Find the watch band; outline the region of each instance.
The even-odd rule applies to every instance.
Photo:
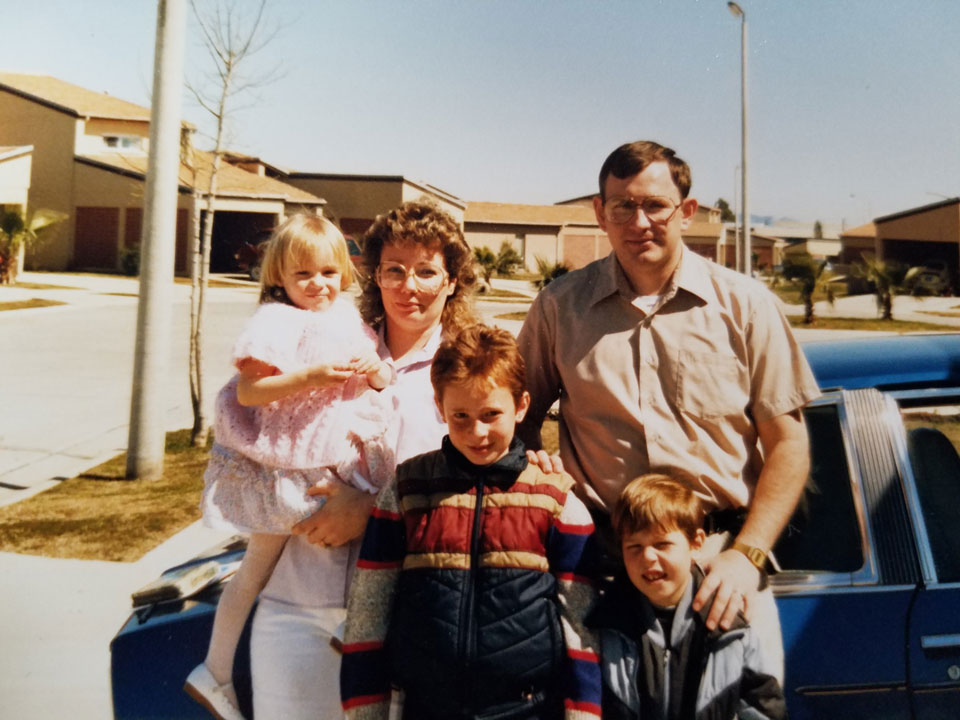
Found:
[[[758,569],[765,572],[768,560],[767,553],[758,547],[747,545],[738,541],[734,541],[730,548],[741,553]]]

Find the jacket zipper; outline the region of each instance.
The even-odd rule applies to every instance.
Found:
[[[483,490],[483,482],[479,481],[476,485],[475,505],[471,535],[470,558],[466,588],[466,596],[462,605],[462,612],[460,622],[460,633],[458,641],[460,658],[463,658],[463,699],[462,706],[464,710],[469,710],[467,702],[473,698],[472,687],[472,665],[476,651],[476,627],[474,610],[478,579],[479,547],[480,542]]]
[[[668,720],[672,697],[670,681],[670,673],[669,666],[671,654],[671,650],[669,644],[669,639],[667,639],[667,646],[664,650],[663,662],[664,682],[663,680],[664,696],[662,707],[662,711],[661,716],[662,720]]]

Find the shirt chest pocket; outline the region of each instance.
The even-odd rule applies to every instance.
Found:
[[[735,356],[716,353],[681,350],[678,357],[677,374],[677,403],[680,410],[696,417],[711,418],[742,414],[749,401],[749,390],[746,370]]]

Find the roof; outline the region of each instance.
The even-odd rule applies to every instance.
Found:
[[[581,205],[588,201],[592,204],[592,199],[599,194],[594,192],[589,194],[556,202],[555,205],[574,205],[579,204]]]
[[[595,214],[593,208],[580,205],[534,205],[488,202],[476,202],[470,201],[464,213],[464,223],[476,223],[553,226],[576,225],[597,225]]]
[[[369,182],[397,182],[409,184],[437,195],[457,206],[466,207],[465,201],[449,192],[428,183],[414,180],[402,175],[379,175],[357,174],[322,173],[291,171],[286,176],[295,179],[321,179]]]
[[[33,145],[27,145],[23,146],[0,146],[0,161],[4,161],[14,159],[32,153],[33,149]]]
[[[841,239],[846,238],[870,238],[872,239],[876,237],[876,226],[874,222],[870,222],[865,224],[851,228],[842,232],[840,235]]]
[[[7,73],[0,73],[0,89],[34,101],[51,108],[76,117],[150,121],[151,112],[149,108],[113,97],[107,94],[86,89],[49,76]]]
[[[873,222],[880,223],[902,218],[921,213],[960,203],[960,197],[956,197],[947,199],[934,203],[918,207],[892,214],[876,218]]]
[[[252,164],[261,165],[266,170],[272,172],[274,176],[281,175],[288,175],[288,171],[285,169],[270,163],[256,156],[230,151],[223,152],[223,159],[235,165],[244,164]]]
[[[310,193],[273,178],[260,176],[224,162],[219,168],[217,196],[284,200],[284,202],[312,205],[323,205],[326,201]],[[142,155],[125,155],[121,153],[75,156],[78,162],[139,179],[145,179],[147,168],[147,158]],[[195,151],[194,156],[197,163],[196,178],[188,165],[181,164],[179,174],[181,189],[190,191],[195,183],[202,193],[208,187],[212,164],[213,153]]]
[[[822,390],[841,388],[850,389],[875,387],[889,390],[915,388],[952,387],[960,386],[960,333],[942,333],[942,334],[890,336],[804,343],[803,349]]]

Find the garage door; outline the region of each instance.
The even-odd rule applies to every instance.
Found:
[[[119,225],[119,208],[93,207],[77,207],[73,266],[80,268],[115,269],[117,264],[118,231]]]

